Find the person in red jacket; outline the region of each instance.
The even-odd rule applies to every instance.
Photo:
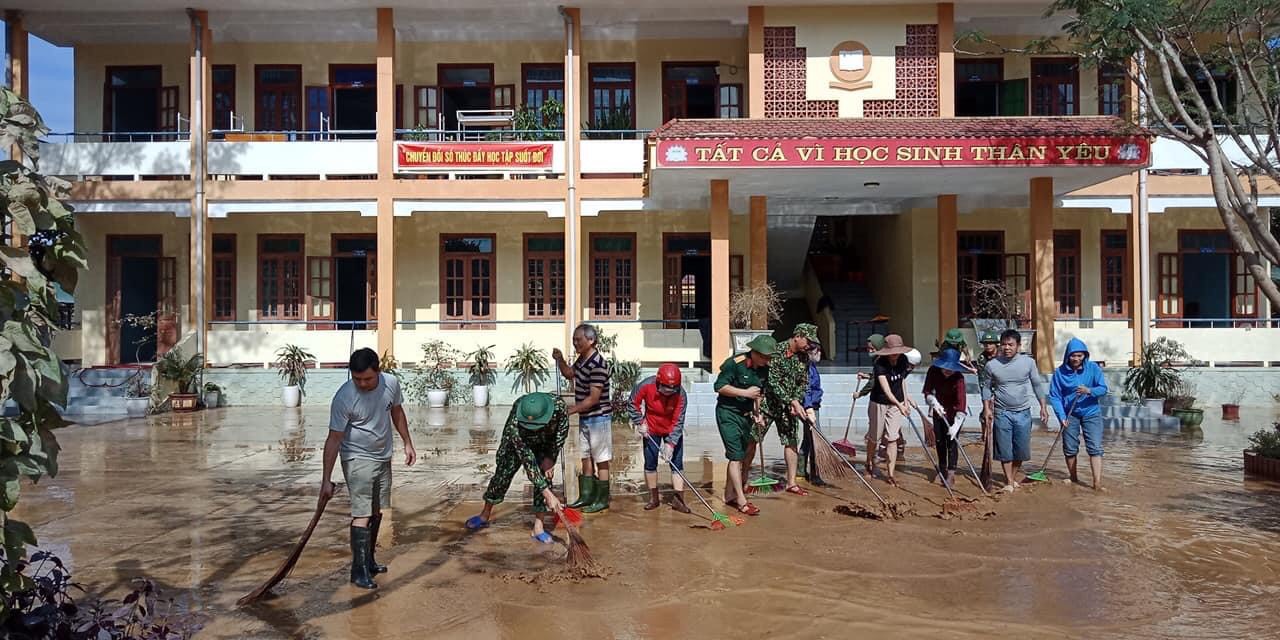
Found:
[[[640,435],[643,446],[645,479],[651,497],[644,510],[655,510],[660,504],[657,483],[657,472],[660,446],[662,459],[683,472],[683,437],[687,398],[681,383],[681,372],[675,364],[667,363],[660,366],[656,376],[648,377],[635,387],[630,397],[629,410],[632,425]],[[673,471],[672,478],[673,492],[670,499],[671,508],[684,514],[690,511],[683,498],[684,488],[682,478]]]

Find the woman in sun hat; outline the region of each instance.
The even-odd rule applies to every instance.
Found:
[[[963,376],[968,370],[960,360],[960,354],[956,349],[943,349],[926,374],[923,391],[933,422],[933,431],[939,466],[945,470],[947,487],[952,485],[958,464],[959,444],[956,438],[967,416],[965,381]]]
[[[905,356],[912,348],[905,345],[900,335],[892,333],[885,338],[884,347],[873,353],[877,357],[873,370],[874,385],[871,393],[870,420],[867,436],[867,469],[875,468],[874,454],[877,443],[884,442],[886,446],[887,468],[886,480],[890,485],[897,486],[895,473],[899,449],[898,444],[904,442],[902,428],[910,409],[910,403],[905,388],[905,381],[912,367]]]

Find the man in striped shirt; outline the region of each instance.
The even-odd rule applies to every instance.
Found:
[[[579,498],[569,507],[580,508],[585,513],[594,513],[608,509],[610,496],[609,477],[612,436],[611,430],[612,414],[609,364],[597,348],[598,333],[595,327],[584,323],[575,329],[572,340],[577,357],[571,366],[558,348],[551,352],[561,375],[573,380],[575,401],[567,413],[579,415],[580,448],[583,452],[579,482]]]

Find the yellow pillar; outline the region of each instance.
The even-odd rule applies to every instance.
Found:
[[[1137,184],[1135,179],[1131,197],[1131,212],[1127,219],[1126,269],[1128,273],[1129,289],[1127,293],[1127,301],[1130,321],[1132,353],[1131,364],[1135,364],[1141,360],[1143,345],[1142,336],[1143,306],[1148,302],[1142,296],[1140,251],[1141,241],[1139,219],[1139,213],[1141,205]]]
[[[710,181],[710,219],[709,224],[711,240],[711,275],[712,279],[711,312],[712,338],[711,361],[713,369],[732,354],[730,338],[728,310],[729,306],[729,231],[730,227],[729,190],[728,180],[716,179]]]
[[[190,176],[194,185],[202,185],[207,178],[206,147],[212,118],[211,47],[212,40],[207,11],[193,9],[190,13],[190,45],[188,75],[188,111],[191,115],[190,140]],[[190,284],[188,294],[188,321],[199,327],[200,353],[208,353],[208,324],[213,303],[212,280],[209,257],[212,250],[211,232],[207,212],[207,200],[203,190],[192,194],[191,205],[189,252]],[[202,118],[196,119],[195,108],[197,104],[202,105]],[[197,301],[200,297],[203,304],[198,307]],[[197,44],[201,55],[197,58]]]
[[[1036,331],[1034,354],[1040,370],[1046,374],[1054,368],[1053,352],[1055,347],[1054,322],[1056,313],[1053,266],[1053,210],[1054,200],[1052,177],[1037,177],[1030,180],[1030,228],[1031,248],[1030,281],[1032,293],[1033,317],[1033,327]]]
[[[939,117],[948,118],[955,116],[955,87],[954,72],[955,66],[954,37],[954,3],[937,3],[938,56],[939,68],[938,80],[939,84]]]
[[[394,77],[395,47],[394,14],[391,8],[377,8],[376,71],[376,142],[378,157],[377,216],[377,344],[380,353],[394,353],[395,311],[395,262],[393,201],[391,196],[394,180],[395,81]]]
[[[749,286],[753,288],[767,283],[767,255],[768,251],[767,228],[767,198],[763,196],[751,196],[749,200],[750,204],[749,223]],[[767,329],[768,319],[765,313],[759,313],[752,317],[752,329]]]
[[[11,91],[24,98],[29,98],[29,40],[22,12],[15,10],[7,10],[4,14],[7,29],[6,37],[9,49],[8,72]]]
[[[565,15],[568,20],[565,26],[564,42],[565,50],[564,59],[566,87],[566,113],[571,115],[565,118],[566,152],[569,156],[566,168],[565,216],[564,220],[565,254],[565,290],[564,347],[570,346],[574,328],[583,321],[586,302],[583,298],[583,285],[582,258],[583,250],[580,209],[581,199],[577,192],[576,185],[580,178],[580,156],[581,124],[584,118],[582,110],[581,69],[581,10],[577,8],[565,8]]]
[[[943,335],[947,330],[958,325],[957,240],[957,195],[938,195],[937,200],[937,243],[938,247],[937,260],[938,303],[939,317],[939,336]]]
[[[764,6],[748,6],[748,103],[747,116],[751,118],[764,118]]]

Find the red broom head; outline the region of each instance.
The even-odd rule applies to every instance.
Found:
[[[725,526],[722,521],[718,520],[713,520],[710,525],[710,529],[714,531],[720,531],[725,530]]]
[[[578,509],[566,507],[562,509],[563,518],[575,526],[579,526],[583,521],[583,515]]]

